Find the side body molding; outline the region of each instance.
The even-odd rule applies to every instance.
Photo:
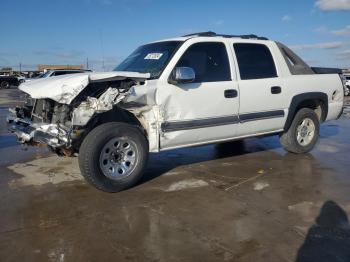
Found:
[[[290,105],[287,119],[284,128],[284,130],[288,130],[293,120],[296,113],[300,106],[304,102],[315,100],[317,100],[321,101],[323,105],[322,110],[323,108],[321,119],[321,121],[323,121],[327,118],[328,112],[328,97],[326,93],[320,92],[307,92],[309,93],[305,93],[297,95],[293,97]]]

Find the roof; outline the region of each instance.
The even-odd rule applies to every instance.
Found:
[[[206,31],[208,32],[201,32],[188,34],[180,37],[171,38],[167,39],[160,40],[152,42],[152,43],[168,41],[185,41],[192,38],[201,37],[229,38],[252,39],[250,40],[270,40],[267,38],[262,36],[258,36],[254,34],[239,35],[219,34],[216,33],[211,31]]]
[[[49,69],[46,71],[88,71],[88,72],[93,70],[87,69]]]

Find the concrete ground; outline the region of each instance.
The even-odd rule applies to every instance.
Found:
[[[144,179],[136,186],[126,191],[114,194],[103,193],[86,184],[80,175],[76,158],[59,158],[42,148],[23,148],[16,143],[16,139],[6,131],[4,123],[8,107],[20,101],[16,90],[0,90],[0,261],[243,261],[350,261],[350,229],[348,217],[350,210],[350,104],[340,120],[322,124],[320,141],[310,154],[298,155],[287,153],[282,149],[276,136],[257,139],[247,139],[242,143],[232,143],[171,151],[152,156]]]

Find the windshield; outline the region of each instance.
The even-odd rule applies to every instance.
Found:
[[[150,73],[152,78],[158,78],[177,48],[178,48],[181,42],[179,41],[168,41],[164,42],[161,42],[144,45],[138,48],[120,64],[113,71],[129,71],[143,73]]]
[[[46,71],[48,72],[42,74],[37,77],[38,78],[45,78],[49,76],[50,75],[50,71]]]

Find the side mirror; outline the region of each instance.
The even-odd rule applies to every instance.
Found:
[[[171,77],[170,75],[169,83],[174,84],[181,84],[190,83],[194,81],[195,79],[195,74],[194,70],[190,67],[176,67],[172,72]]]

